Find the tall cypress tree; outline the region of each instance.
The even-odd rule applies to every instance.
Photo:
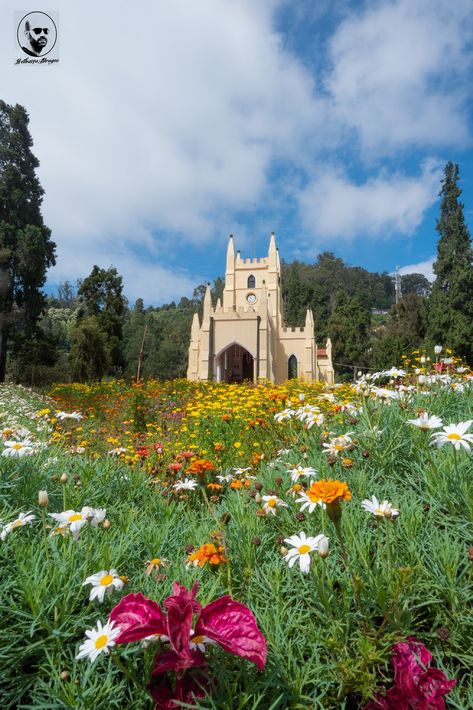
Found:
[[[50,238],[50,231],[44,224],[40,209],[44,192],[36,175],[39,162],[31,151],[32,139],[28,129],[29,116],[21,105],[11,106],[0,100],[0,382],[4,381],[8,345],[12,338],[20,336],[24,342],[34,336],[37,320],[46,303],[41,289],[45,282],[47,268],[55,263],[55,245]]]
[[[436,278],[432,287],[428,311],[428,338],[431,344],[443,344],[473,363],[473,253],[470,235],[464,220],[463,205],[459,200],[462,191],[458,188],[459,166],[449,161],[445,168],[440,195],[441,199],[440,214],[436,228],[440,236],[437,249],[437,259],[433,267]]]

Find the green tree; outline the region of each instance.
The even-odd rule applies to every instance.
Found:
[[[425,297],[429,296],[431,291],[431,284],[427,278],[423,274],[417,273],[410,274],[401,275],[401,289],[403,297],[409,294],[416,294]]]
[[[328,323],[329,336],[332,342],[332,355],[337,371],[341,374],[353,373],[353,369],[344,367],[344,365],[362,367],[368,363],[368,352],[370,345],[370,314],[359,295],[350,296],[344,291],[339,290],[336,295],[333,311]]]
[[[423,344],[426,328],[426,312],[425,299],[415,293],[409,293],[390,309],[388,324],[382,329],[374,343],[372,363],[377,370],[400,364],[401,360],[401,355],[409,353]]]
[[[72,333],[72,341],[70,355],[70,360],[71,372],[73,379],[83,382],[91,382],[97,380],[101,380],[108,372],[110,368],[110,353],[107,344],[106,337],[96,316],[88,316],[80,321]]]
[[[39,162],[31,150],[33,142],[28,128],[29,118],[25,109],[19,105],[11,106],[0,100],[0,381],[4,381],[8,346],[14,340],[18,351],[35,334],[38,318],[44,308],[45,296],[40,290],[45,282],[47,268],[55,264],[55,244],[50,238],[51,232],[44,224],[41,212],[41,205],[44,192],[36,175]]]
[[[437,258],[433,267],[436,278],[433,284],[429,304],[428,329],[428,338],[431,344],[442,344],[450,348],[457,354],[466,358],[469,363],[473,363],[473,253],[471,239],[463,215],[463,204],[458,200],[462,192],[458,186],[459,176],[459,167],[450,162],[445,167],[440,195],[441,199],[440,214],[436,228],[440,237],[437,246]]]
[[[111,267],[106,270],[94,265],[91,274],[80,283],[78,294],[82,300],[84,317],[95,317],[105,336],[110,356],[110,366],[112,370],[111,374],[121,371],[124,365],[124,361],[122,349],[123,333],[123,326],[125,314],[126,302],[122,293],[123,289],[122,278],[115,268]]]

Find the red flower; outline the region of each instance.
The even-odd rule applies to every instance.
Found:
[[[139,593],[126,595],[110,613],[110,620],[121,627],[121,633],[116,639],[117,644],[138,641],[154,634],[169,638],[170,648],[161,650],[155,655],[151,674],[156,680],[151,683],[151,692],[155,700],[169,704],[157,704],[156,708],[173,708],[173,700],[187,700],[198,687],[183,680],[183,671],[190,668],[205,667],[207,663],[203,652],[190,647],[191,637],[204,636],[220,645],[224,650],[252,661],[261,670],[266,662],[266,642],[250,609],[227,595],[220,597],[203,608],[195,598],[198,587],[197,581],[190,591],[175,581],[172,594],[164,602],[167,612],[167,616],[158,604]],[[178,674],[175,695],[169,697],[170,687],[164,674],[172,670]],[[197,616],[193,627],[193,614]]]
[[[365,710],[444,710],[445,706],[443,696],[449,693],[451,689],[456,683],[456,679],[448,680],[444,672],[439,669],[429,667],[432,658],[431,654],[423,644],[412,637],[408,637],[406,641],[397,644],[393,647],[394,687],[388,690],[385,697],[380,694],[376,695],[375,700],[367,705]]]

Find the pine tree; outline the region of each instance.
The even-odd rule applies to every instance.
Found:
[[[441,199],[440,214],[436,228],[440,236],[437,249],[437,259],[433,267],[436,276],[429,301],[428,326],[428,338],[431,344],[441,344],[452,349],[456,354],[464,357],[473,364],[473,253],[471,239],[463,216],[463,204],[458,200],[462,192],[458,186],[459,174],[459,167],[450,162],[445,167],[440,195]]]
[[[50,238],[50,230],[44,225],[41,213],[41,205],[44,192],[36,175],[39,162],[31,151],[32,139],[28,129],[29,116],[21,105],[11,106],[0,100],[0,382],[4,381],[8,346],[14,338],[18,343],[25,343],[35,335],[37,320],[44,307],[45,299],[41,289],[45,282],[47,268],[55,264],[55,245]]]
[[[122,279],[115,268],[111,267],[106,270],[94,265],[91,274],[83,280],[78,289],[78,295],[82,298],[84,306],[84,316],[96,318],[105,337],[110,357],[110,365],[114,373],[122,370],[124,363],[122,348],[123,342],[123,328],[126,302],[122,292],[123,288]]]

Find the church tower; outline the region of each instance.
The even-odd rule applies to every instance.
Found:
[[[235,252],[233,236],[229,238],[226,259],[225,285],[223,293],[223,302],[212,306],[210,288],[206,291],[202,324],[195,315],[192,326],[187,378],[191,380],[213,380],[230,382],[255,381],[262,377],[278,384],[291,377],[298,377],[309,380],[322,379],[332,382],[331,344],[328,339],[325,348],[318,348],[315,342],[313,314],[308,310],[304,327],[290,328],[284,324],[281,283],[281,265],[274,232],[270,238],[267,256],[262,258],[242,258],[239,251]]]

